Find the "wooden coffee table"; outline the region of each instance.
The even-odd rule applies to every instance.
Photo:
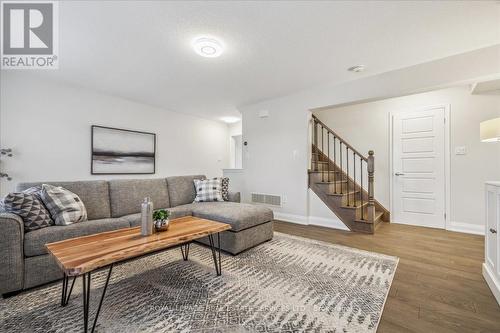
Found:
[[[140,233],[140,227],[122,229],[46,244],[48,251],[54,257],[64,273],[62,284],[61,307],[68,304],[75,281],[78,276],[82,276],[83,288],[84,333],[88,331],[90,293],[92,272],[102,268],[109,267],[108,273],[91,330],[94,331],[103,302],[112,271],[113,265],[122,262],[167,249],[179,246],[184,260],[188,260],[190,242],[197,239],[208,236],[217,276],[221,276],[220,237],[220,232],[230,229],[230,225],[190,216],[171,220],[169,230],[143,237]],[[214,235],[217,234],[217,246],[215,246]],[[74,278],[68,291],[70,277]]]

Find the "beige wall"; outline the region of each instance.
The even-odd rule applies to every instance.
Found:
[[[372,102],[328,109],[314,112],[320,119],[361,152],[366,152],[371,149],[375,151],[376,163],[376,188],[375,193],[378,200],[389,209],[390,205],[390,161],[389,150],[390,140],[389,117],[390,113],[412,110],[431,105],[446,104],[451,105],[450,114],[451,128],[450,132],[451,196],[451,216],[448,221],[455,223],[463,223],[478,226],[484,224],[484,180],[500,180],[500,143],[480,143],[479,138],[479,123],[484,120],[500,116],[500,95],[471,95],[467,86],[446,89]],[[466,146],[467,155],[455,155],[454,151],[456,146]]]

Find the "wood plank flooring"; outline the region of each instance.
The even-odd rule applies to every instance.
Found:
[[[275,221],[275,231],[391,255],[399,257],[400,260],[379,327],[378,332],[423,332],[427,333],[454,332],[500,332],[500,308],[482,276],[481,268],[484,258],[484,242],[482,236],[478,236],[436,229],[384,223],[378,227],[374,235],[356,233],[315,226],[306,226],[278,221]]]

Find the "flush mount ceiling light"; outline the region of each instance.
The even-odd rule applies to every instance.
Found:
[[[196,53],[200,55],[200,56],[212,58],[219,57],[223,53],[224,49],[222,42],[212,37],[198,37],[193,40],[192,45]]]
[[[229,124],[231,123],[235,123],[241,120],[239,119],[241,118],[235,117],[221,117],[223,118],[219,118],[224,122]]]
[[[347,70],[349,71],[358,73],[363,71],[365,70],[365,66],[363,65],[357,65],[355,66],[349,67]]]

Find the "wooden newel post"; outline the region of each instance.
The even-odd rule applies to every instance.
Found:
[[[367,169],[368,173],[368,200],[367,213],[368,221],[372,223],[374,222],[375,216],[374,190],[374,153],[371,149],[368,153]]]

